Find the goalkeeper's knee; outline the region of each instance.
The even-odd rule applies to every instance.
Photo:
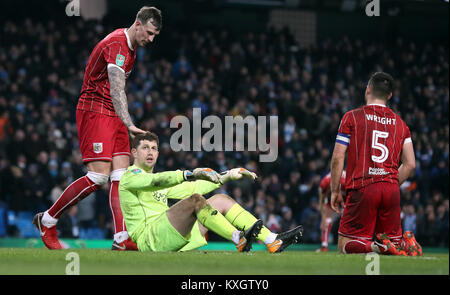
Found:
[[[203,207],[205,207],[207,203],[205,198],[201,195],[196,193],[189,197],[189,199],[192,203],[194,208],[194,210],[196,213],[200,211]]]

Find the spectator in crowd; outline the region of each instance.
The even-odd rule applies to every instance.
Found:
[[[282,208],[282,218],[280,224],[280,228],[282,232],[290,230],[294,228],[298,225],[293,218],[292,211],[288,206]]]
[[[77,216],[78,210],[78,206],[76,205],[71,207],[68,211],[62,214],[60,220],[57,225],[57,228],[60,233],[60,237],[63,238],[78,238],[79,236],[79,229]]]
[[[403,217],[403,222],[402,227],[403,225],[403,231],[410,231],[414,233],[418,232],[416,231],[417,226],[416,221],[417,218],[414,206],[412,204],[408,204],[403,206],[403,210],[402,211],[404,216]]]
[[[310,229],[309,231],[304,233],[305,242],[313,243],[319,241],[320,241],[320,226],[321,214],[317,198],[313,197],[311,200],[309,205],[302,211],[301,216],[301,224],[306,228]]]

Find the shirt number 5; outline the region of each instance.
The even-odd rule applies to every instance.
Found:
[[[387,147],[383,144],[379,142],[379,138],[383,138],[384,139],[388,137],[390,133],[376,130],[373,130],[372,137],[372,148],[375,149],[379,150],[382,154],[379,156],[372,155],[371,157],[372,161],[376,162],[377,163],[383,163],[387,159],[389,155],[389,151]]]

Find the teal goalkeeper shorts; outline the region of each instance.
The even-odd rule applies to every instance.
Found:
[[[198,222],[195,222],[190,234],[186,237],[183,237],[172,225],[168,220],[166,212],[153,219],[150,225],[144,231],[137,240],[138,249],[141,251],[186,251],[195,249],[203,246],[208,243],[200,231]]]

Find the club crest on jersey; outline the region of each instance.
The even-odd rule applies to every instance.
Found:
[[[125,58],[123,55],[119,54],[117,54],[116,59],[116,65],[121,66],[125,65],[124,64]]]
[[[140,169],[134,168],[136,169],[132,169],[131,171],[133,174],[137,174],[142,172],[142,170]]]
[[[102,153],[103,151],[103,144],[101,143],[93,143],[93,149],[94,153]]]

